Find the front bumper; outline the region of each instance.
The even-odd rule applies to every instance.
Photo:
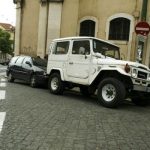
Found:
[[[133,88],[134,92],[135,91],[147,92],[150,93],[150,87],[147,87],[139,85],[134,85]]]
[[[132,79],[133,86],[133,90],[136,91],[146,92],[150,93],[150,82],[146,80],[140,79]]]

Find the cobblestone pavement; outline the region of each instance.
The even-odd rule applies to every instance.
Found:
[[[61,96],[51,95],[47,89],[37,88],[32,88],[25,84],[19,82],[11,83],[7,83],[7,80],[3,77],[0,78],[0,91],[5,91],[4,96],[6,97],[0,98],[0,150],[150,150],[150,106],[144,107],[138,107],[127,100],[123,105],[116,109],[111,109],[105,108],[99,105],[96,98],[85,98],[79,92],[67,91]]]

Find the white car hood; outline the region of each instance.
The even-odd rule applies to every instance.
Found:
[[[104,59],[98,58],[97,63],[103,65],[126,65],[127,64],[133,67],[142,68],[150,71],[150,69],[145,65],[135,62],[130,61],[118,60],[112,58],[108,58],[108,57]]]

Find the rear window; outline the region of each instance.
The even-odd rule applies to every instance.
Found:
[[[12,64],[14,64],[18,58],[19,57],[13,57],[10,62]]]
[[[37,66],[46,67],[47,65],[47,60],[39,58],[32,58],[33,64],[33,65]]]

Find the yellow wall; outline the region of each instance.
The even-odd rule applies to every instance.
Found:
[[[76,36],[78,19],[78,14],[79,0],[65,0],[63,4],[62,13],[61,31],[61,37]]]
[[[38,32],[39,13],[39,1],[37,0],[26,0],[22,10],[22,18],[21,35],[21,54],[36,55],[37,48]]]

